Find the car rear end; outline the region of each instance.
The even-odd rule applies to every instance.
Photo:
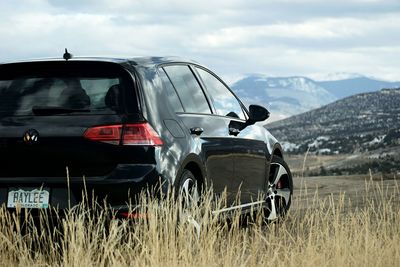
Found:
[[[80,203],[85,195],[90,199],[96,198],[101,205],[105,200],[111,207],[124,209],[142,189],[156,185],[159,178],[156,165],[155,152],[162,144],[162,140],[142,115],[134,73],[128,63],[85,60],[73,60],[69,61],[48,61],[13,63],[0,65],[0,204],[5,205],[11,210],[21,208],[36,211],[52,207],[64,209]]]

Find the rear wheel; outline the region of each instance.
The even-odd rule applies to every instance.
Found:
[[[178,192],[182,202],[183,208],[189,208],[193,205],[197,205],[200,199],[200,193],[197,180],[193,174],[190,170],[185,169],[180,177],[179,184]]]
[[[291,204],[291,200],[293,192],[293,185],[292,176],[289,168],[285,161],[281,157],[273,156],[270,166],[270,170],[269,175],[266,200],[266,204],[267,206],[265,215],[268,221],[274,221],[278,219],[282,219],[285,215],[289,208]]]
[[[192,214],[193,211],[200,202],[200,188],[197,180],[193,174],[190,170],[185,169],[180,177],[179,183],[178,194],[178,200],[181,201],[181,209],[179,213],[179,219],[180,223],[187,223],[191,224],[194,228],[197,235],[199,238],[200,234],[201,226],[195,218],[195,214]]]

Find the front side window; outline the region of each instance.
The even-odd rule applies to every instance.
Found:
[[[200,68],[196,68],[201,78],[205,85],[213,100],[214,105],[218,115],[226,116],[230,117],[239,118],[245,120],[244,114],[240,104],[236,98],[223,83],[220,82],[215,76],[208,72]]]
[[[195,113],[212,114],[207,100],[204,93],[195,77],[189,67],[185,65],[177,65],[175,66],[169,66],[163,67],[168,76],[172,84],[176,90],[179,96],[183,106],[185,112],[191,113]]]

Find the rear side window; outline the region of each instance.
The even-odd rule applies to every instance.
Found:
[[[129,99],[134,99],[133,82],[129,80],[129,76],[115,64],[95,62],[41,62],[39,63],[25,63],[5,65],[0,66],[0,114],[13,115],[30,115],[35,114],[35,110],[64,109],[73,110],[77,112],[112,114],[122,112],[126,105],[123,94],[129,95]],[[130,103],[129,108],[131,109],[137,105]]]
[[[165,69],[160,69],[160,75],[163,81],[163,83],[165,91],[165,95],[166,95],[168,100],[171,105],[171,106],[175,112],[184,112],[183,107],[182,105],[175,89],[171,83],[164,70]]]
[[[210,108],[204,93],[189,67],[184,65],[179,65],[175,66],[170,66],[164,67],[164,69],[177,92],[184,108],[184,111],[190,113],[198,113],[211,114]]]
[[[208,72],[200,68],[196,68],[200,76],[212,98],[214,105],[218,115],[226,116],[230,117],[239,118],[245,120],[245,117],[241,106],[238,100],[228,88],[219,80],[215,76]]]

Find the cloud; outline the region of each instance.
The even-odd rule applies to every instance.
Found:
[[[392,14],[373,18],[365,18],[361,19],[349,18],[322,18],[307,20],[300,23],[280,23],[263,25],[232,27],[223,28],[213,32],[197,37],[195,41],[201,43],[206,46],[217,47],[227,47],[248,46],[252,46],[262,44],[266,42],[271,43],[278,43],[293,47],[304,46],[309,46],[319,49],[331,48],[333,46],[337,48],[343,44],[348,47],[371,44],[378,45],[382,43],[398,44],[400,40],[399,30],[398,25],[400,25],[400,16]],[[318,43],[320,47],[316,46]]]
[[[308,75],[331,72],[343,72],[360,73],[393,80],[400,80],[400,64],[395,59],[400,50],[400,2],[396,0],[383,1],[373,0],[351,0],[325,1],[321,0],[279,1],[239,0],[205,1],[103,0],[70,1],[52,0],[27,0],[17,5],[12,0],[5,0],[0,3],[0,61],[25,58],[61,56],[65,46],[75,55],[177,55],[194,59],[209,66],[218,73],[232,81],[246,73],[264,73],[274,75]]]

